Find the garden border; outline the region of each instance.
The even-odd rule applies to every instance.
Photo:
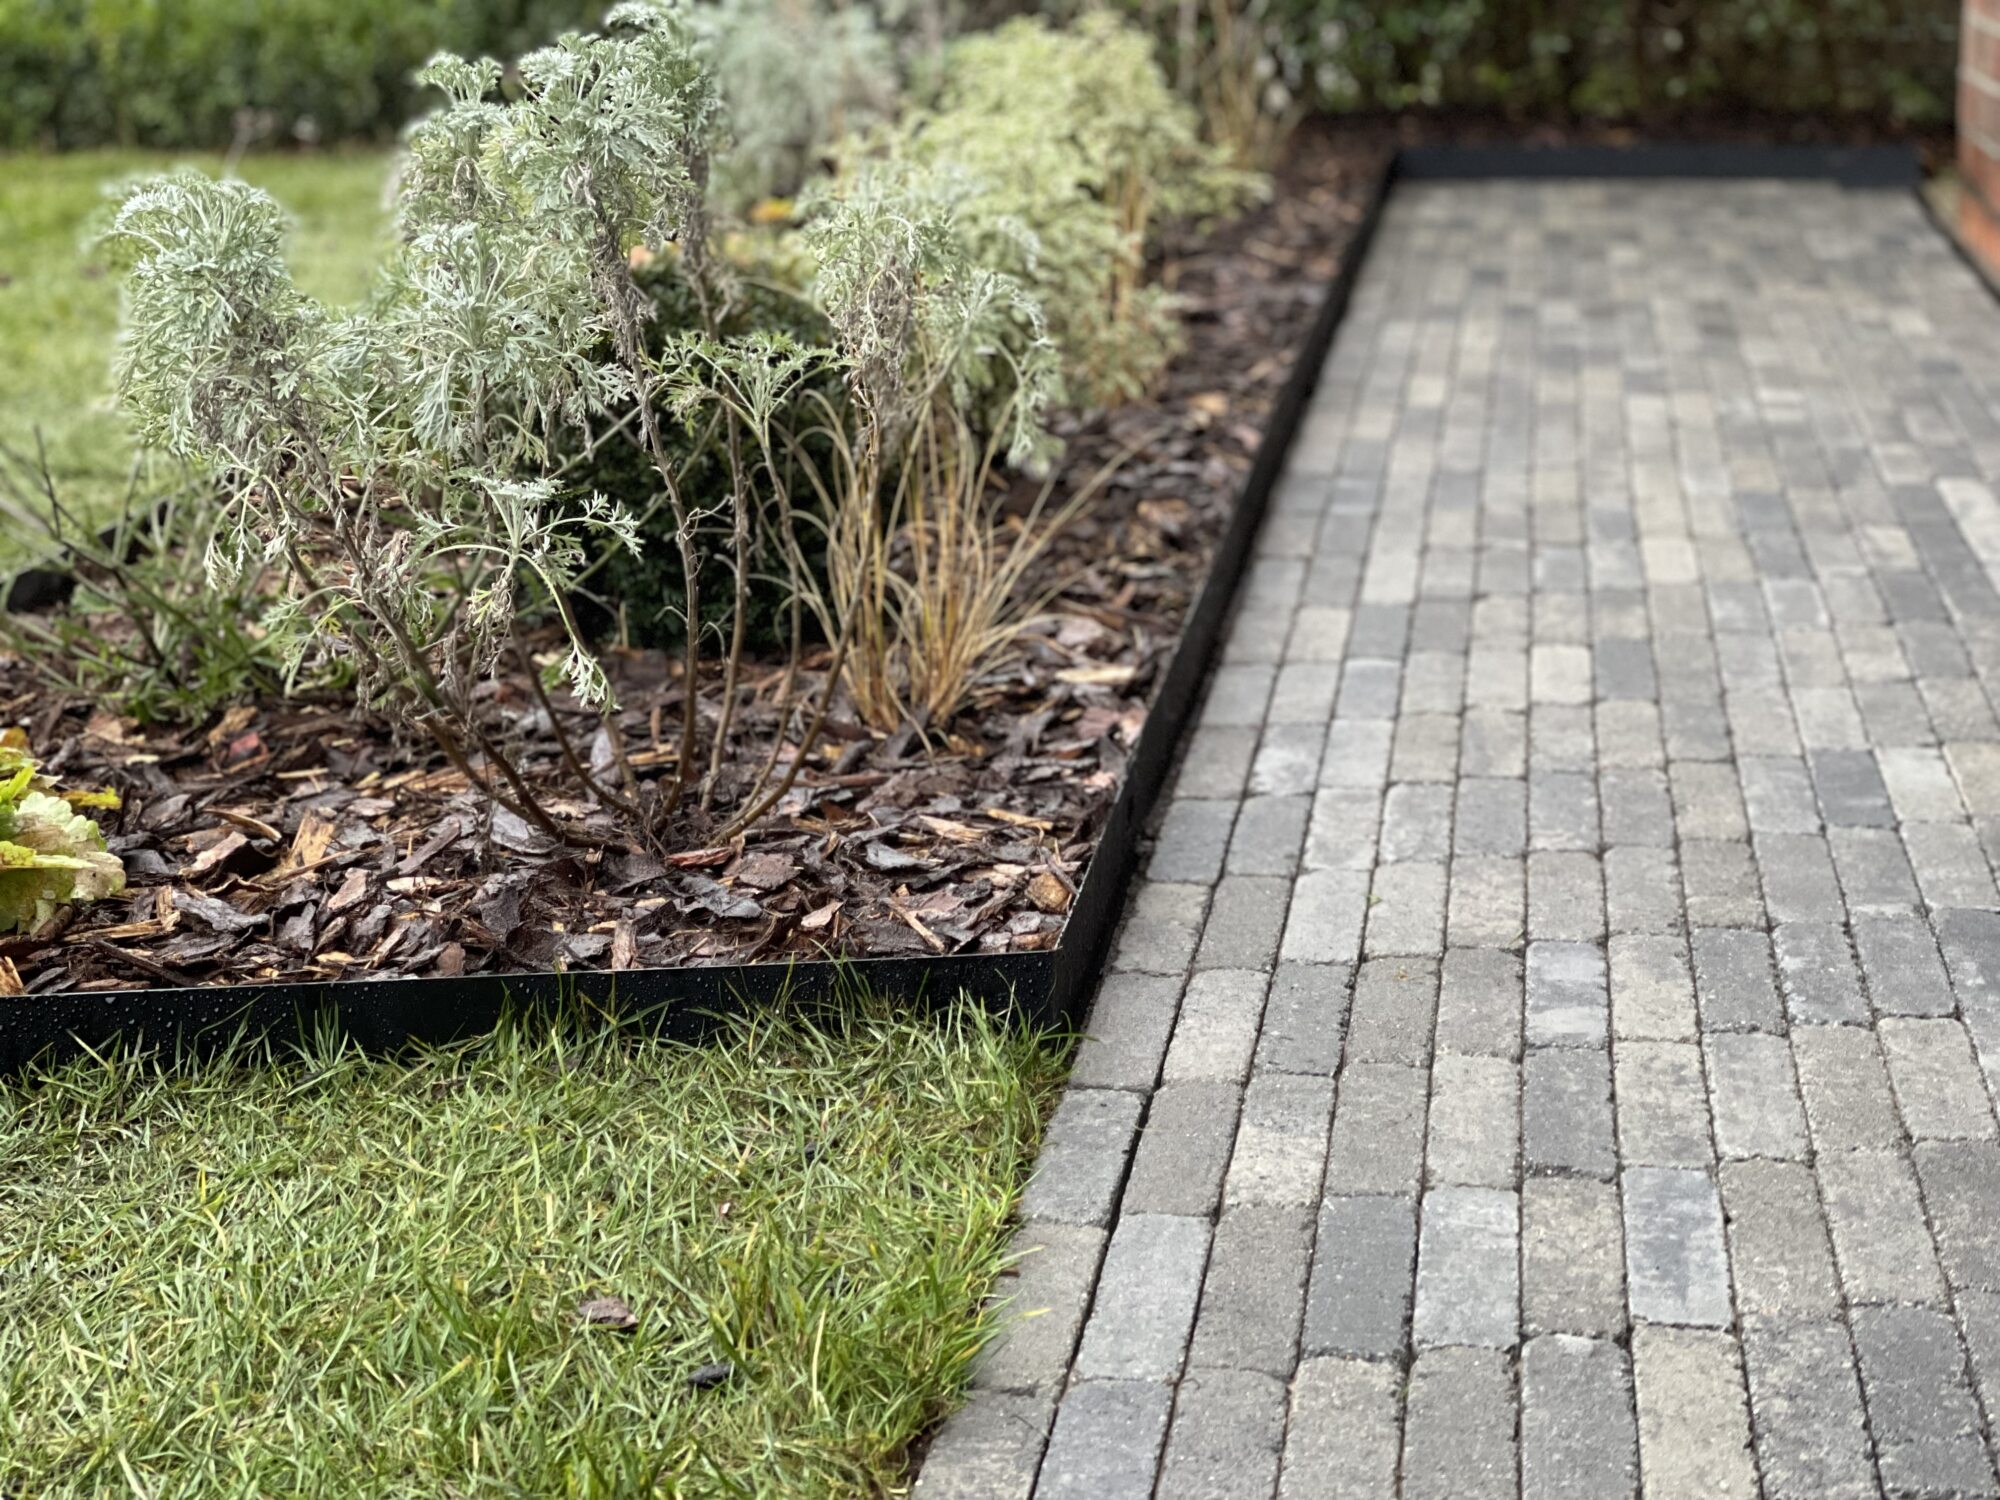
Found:
[[[24,995],[0,1002],[0,1075],[124,1036],[214,1044],[243,1032],[288,1040],[327,1025],[366,1048],[385,1049],[410,1041],[443,1042],[489,1030],[509,1007],[589,1003],[645,1017],[669,1034],[696,1039],[723,1017],[785,998],[828,1001],[859,987],[938,1002],[963,992],[990,1008],[1058,1025],[1077,1026],[1116,927],[1141,838],[1166,782],[1233,602],[1236,588],[1387,201],[1397,182],[1502,178],[1810,178],[1867,188],[1912,186],[1919,180],[1917,153],[1909,147],[1542,146],[1403,146],[1385,164],[1265,424],[1256,455],[1133,750],[1057,947],[1038,952],[415,978],[363,979]]]
[[[1232,604],[1237,584],[1342,316],[1395,173],[1393,159],[1373,184],[1364,212],[1264,424],[1256,455],[1138,737],[1056,947],[1040,952],[774,962],[731,965],[338,980],[31,994],[0,1000],[0,1074],[17,1072],[38,1058],[60,1058],[120,1036],[214,1045],[241,1033],[291,1040],[328,1024],[363,1047],[382,1050],[410,1041],[445,1042],[492,1029],[507,1008],[591,1004],[645,1017],[667,1034],[697,1039],[723,1017],[789,998],[813,1003],[865,988],[929,1002],[966,994],[988,1008],[1059,1026],[1077,1024],[1120,915],[1139,840],[1163,788]],[[37,591],[49,575],[29,569]]]

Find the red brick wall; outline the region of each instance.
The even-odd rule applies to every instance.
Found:
[[[1960,210],[1960,232],[1991,266],[2000,271],[2000,0],[1963,0],[1957,111],[1958,162],[1963,185]]]

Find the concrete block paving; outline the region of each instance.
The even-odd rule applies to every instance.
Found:
[[[1286,474],[1024,1208],[997,1339],[920,1472],[918,1497],[1195,1496],[1243,1500],[1697,1500],[2000,1497],[2000,885],[2000,310],[1905,194],[1780,181],[1406,184],[1394,194]]]

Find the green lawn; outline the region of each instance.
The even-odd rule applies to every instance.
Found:
[[[785,1023],[746,1027],[706,1048],[687,1049],[596,1029],[529,1041],[525,1025],[463,1047],[389,1063],[330,1053],[278,1063],[243,1060],[173,1073],[129,1060],[75,1065],[0,1088],[0,1494],[25,1497],[868,1495],[898,1483],[907,1443],[950,1404],[983,1332],[978,1305],[1003,1255],[1004,1222],[1061,1070],[1058,1051],[966,1013],[919,1023],[874,1008],[837,1039]],[[628,1333],[577,1323],[580,1302],[619,1296],[638,1321]],[[734,1372],[707,1389],[689,1383],[695,1370],[727,1363]]]
[[[220,157],[179,156],[133,151],[87,151],[61,155],[0,155],[0,443],[30,454],[39,429],[52,471],[73,503],[91,515],[109,511],[123,497],[131,456],[130,437],[109,403],[109,365],[118,319],[117,288],[83,238],[105,206],[102,185],[188,161],[212,173],[220,169]],[[272,192],[298,220],[291,261],[302,287],[324,298],[346,303],[366,290],[384,224],[383,197],[391,160],[385,153],[342,153],[253,156],[241,163],[240,175]]]

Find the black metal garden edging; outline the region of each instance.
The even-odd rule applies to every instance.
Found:
[[[1648,143],[1625,146],[1604,145],[1442,144],[1403,147],[1398,153],[1391,174],[1402,181],[1508,179],[1578,180],[1583,179],[1650,180],[1671,178],[1723,180],[1763,178],[1824,180],[1849,188],[1914,188],[1920,181],[1920,159],[1912,146],[1892,144],[1855,146],[1774,144]]]
[[[963,993],[988,1006],[1059,1024],[1078,1024],[1119,917],[1141,836],[1160,796],[1231,606],[1235,589],[1394,182],[1486,178],[1814,177],[1852,187],[1903,187],[1917,182],[1917,157],[1907,148],[1658,146],[1602,147],[1417,146],[1400,149],[1382,173],[1264,428],[1258,452],[1129,760],[1126,779],[1108,813],[1061,939],[1053,951],[597,971],[338,981],[26,995],[0,1001],[0,1073],[122,1036],[198,1042],[247,1032],[284,1038],[329,1024],[364,1047],[383,1049],[408,1041],[444,1042],[490,1029],[507,1009],[589,1002],[651,1017],[669,1035],[700,1036],[717,1018],[783,999],[831,1000],[856,987],[927,1002]]]

